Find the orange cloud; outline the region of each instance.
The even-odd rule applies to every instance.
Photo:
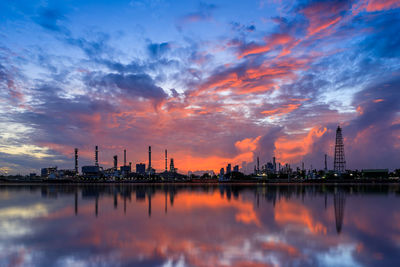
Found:
[[[321,25],[313,25],[308,28],[308,31],[309,35],[313,35],[335,24],[341,19],[341,17],[337,17],[337,18],[327,21]]]
[[[282,59],[278,57],[274,60],[266,62],[260,66],[256,66],[249,68],[243,72],[237,73],[237,70],[228,70],[224,72],[216,74],[208,78],[209,79],[197,88],[190,92],[190,96],[193,98],[205,92],[220,92],[229,90],[237,94],[244,94],[265,92],[270,90],[276,88],[280,81],[288,82],[297,77],[296,71],[307,69],[313,57],[313,56],[306,58],[286,58]],[[211,93],[209,94],[210,98],[216,95]]]
[[[292,98],[289,100],[294,101],[300,101],[301,102],[310,100],[310,98]]]
[[[302,105],[300,104],[288,104],[279,108],[270,110],[265,110],[260,113],[270,116],[274,115],[278,116],[281,116],[288,113],[292,112],[292,111],[297,109]]]
[[[308,64],[311,60],[311,58],[300,59],[294,58],[285,58],[287,59],[277,61],[267,62],[257,68],[251,68],[246,71],[246,79],[255,79],[273,80],[277,79],[286,80],[294,79],[296,76],[295,71],[303,70],[308,68]]]
[[[259,140],[260,140],[261,136],[259,136],[255,138],[246,138],[240,141],[238,141],[235,143],[235,147],[239,149],[241,151],[253,151],[257,148]]]
[[[387,10],[396,8],[400,7],[400,2],[397,0],[370,0],[367,5],[366,8],[367,11],[370,12],[376,11]]]
[[[361,106],[357,106],[356,110],[361,116],[364,112],[364,111],[362,107]]]
[[[385,100],[383,99],[376,99],[372,101],[375,103],[383,102]]]
[[[324,30],[334,25],[339,22],[342,18],[339,13],[348,8],[342,3],[320,2],[316,2],[303,9],[301,12],[308,18],[309,22],[308,31],[308,35],[311,36]]]
[[[264,53],[269,51],[280,45],[284,45],[289,43],[294,40],[293,37],[287,34],[272,34],[272,35],[265,38],[264,37],[265,43],[265,45],[262,45],[252,44],[247,47],[240,53],[238,57],[239,59],[249,55]],[[286,51],[287,55],[288,51]]]
[[[312,145],[315,141],[317,139],[323,136],[327,132],[327,128],[313,127],[305,136],[300,134],[293,135],[289,136],[283,136],[278,138],[275,143],[275,154],[278,159],[283,162],[296,162],[300,161],[302,157],[311,151]]]

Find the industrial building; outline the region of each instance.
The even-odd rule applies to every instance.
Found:
[[[389,170],[387,169],[364,169],[361,171],[363,179],[364,178],[388,178],[389,174]]]
[[[42,168],[41,171],[41,177],[46,178],[50,175],[57,172],[57,167],[50,167],[46,168]]]
[[[239,172],[239,166],[237,165],[235,165],[233,169],[233,172]]]
[[[99,166],[98,159],[98,155],[99,155],[98,151],[98,147],[96,144],[95,149],[95,156],[94,154],[95,160],[95,164],[93,165],[86,166],[82,166],[82,172],[83,176],[90,178],[99,178],[102,174],[103,169]]]
[[[226,168],[226,173],[228,176],[231,172],[231,164],[229,163]]]
[[[82,174],[85,176],[95,177],[99,177],[102,169],[98,166],[83,166],[82,169]]]
[[[146,172],[146,167],[145,163],[140,163],[136,164],[136,173],[139,174],[144,175]]]

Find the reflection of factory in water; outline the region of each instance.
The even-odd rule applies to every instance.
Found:
[[[313,185],[304,186],[300,185],[296,186],[290,185],[250,186],[222,184],[216,185],[178,185],[174,184],[152,185],[119,184],[121,185],[106,185],[60,186],[56,185],[48,186],[31,186],[32,190],[37,189],[41,189],[42,197],[49,198],[56,198],[62,195],[73,195],[75,215],[79,215],[79,201],[93,201],[93,209],[96,216],[99,214],[101,209],[100,200],[108,197],[113,204],[114,209],[118,209],[122,205],[125,214],[129,208],[129,204],[133,201],[138,202],[147,203],[148,215],[150,218],[152,214],[152,200],[154,196],[161,195],[164,201],[164,212],[167,213],[169,208],[173,207],[176,196],[181,192],[191,192],[218,193],[228,201],[235,200],[240,200],[240,195],[246,192],[253,195],[254,202],[254,207],[258,208],[262,207],[263,203],[268,203],[275,207],[281,200],[300,199],[317,197],[321,200],[320,204],[321,208],[329,206],[334,213],[335,221],[335,230],[339,235],[343,229],[346,194],[352,194],[365,193],[369,188],[366,186],[350,187],[324,186]],[[388,194],[390,191],[389,186],[382,186],[379,191],[375,190],[374,193]],[[396,194],[400,195],[400,185],[395,188]]]
[[[119,204],[119,200],[123,200],[123,210],[126,215],[128,203],[132,203],[132,194],[136,202],[148,202],[148,216],[151,217],[151,201],[156,192],[154,188],[146,186],[136,186],[133,188],[126,186],[80,186],[72,187],[75,189],[60,192],[55,190],[57,186],[54,187],[48,186],[42,188],[42,197],[51,197],[56,198],[58,194],[68,193],[69,194],[74,194],[74,211],[75,215],[79,215],[79,199],[86,200],[94,200],[94,213],[97,217],[99,213],[99,200],[103,197],[112,196],[113,205],[114,209],[118,209]],[[175,190],[171,188],[164,187],[165,201],[165,213],[167,213],[168,205],[173,206],[174,202]]]
[[[336,226],[337,233],[340,234],[342,230],[343,221],[344,217],[345,197],[345,193],[341,190],[340,189],[336,189],[334,193],[333,199],[334,203],[335,218]]]

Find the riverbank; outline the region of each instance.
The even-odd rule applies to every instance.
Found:
[[[177,181],[171,180],[123,180],[118,181],[106,180],[85,180],[63,179],[28,180],[6,180],[4,179],[0,180],[0,185],[15,184],[199,184],[203,185],[210,184],[277,184],[364,184],[399,183],[400,181],[397,177],[393,179],[370,178],[362,179],[333,179],[335,180],[327,179],[310,179],[306,180],[296,179],[267,179],[237,180],[226,180],[220,181],[211,179],[202,181],[198,180],[193,181],[189,180],[181,180]]]

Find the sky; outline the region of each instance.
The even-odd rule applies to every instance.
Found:
[[[112,166],[112,156],[117,154],[122,163],[123,149],[127,149],[127,160],[133,164],[147,161],[148,145],[152,146],[152,165],[158,171],[164,170],[164,149],[172,157],[179,172],[206,170],[218,171],[229,163],[239,166],[243,172],[250,173],[258,156],[262,165],[276,157],[278,162],[296,167],[304,162],[306,167],[323,168],[324,154],[328,154],[328,168],[332,169],[336,128],[339,124],[343,130],[347,169],[378,168],[400,168],[400,2],[394,0],[326,1],[233,0],[229,1],[183,1],[151,0],[109,1],[0,1],[0,172],[9,174],[36,172],[43,167],[73,168],[74,147],[79,148],[79,166],[94,164],[94,146],[99,145],[99,163],[106,168]]]

